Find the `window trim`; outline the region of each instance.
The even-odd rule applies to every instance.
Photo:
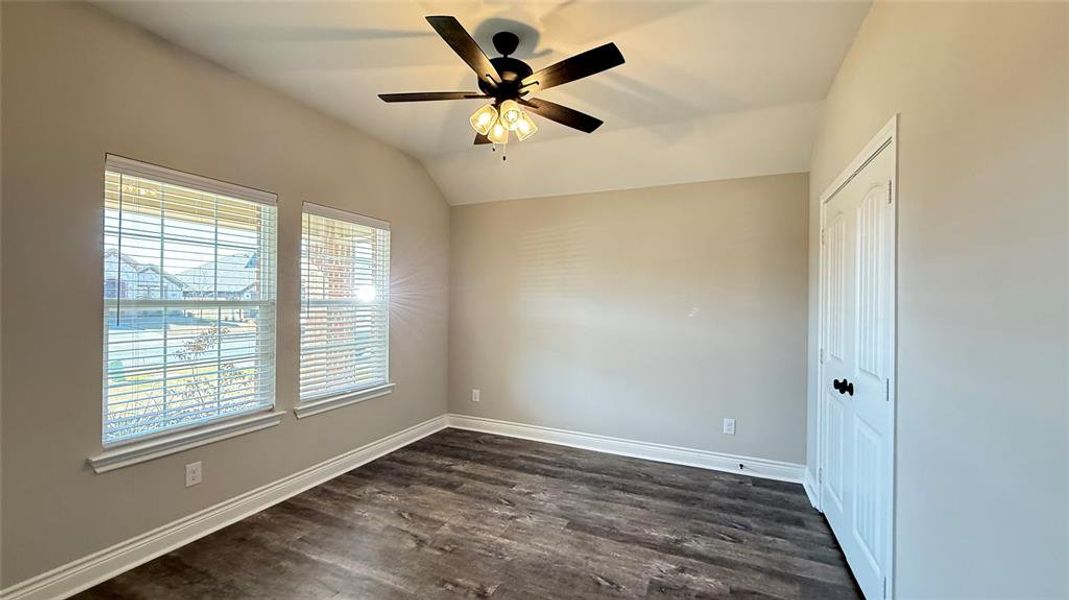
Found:
[[[109,442],[104,441],[104,430],[100,436],[103,452],[87,458],[87,463],[99,474],[279,425],[286,411],[278,410],[277,381],[277,248],[277,226],[278,216],[276,211],[274,252],[276,297],[267,301],[251,301],[247,304],[270,306],[274,315],[272,350],[272,395],[270,404],[233,414],[172,429],[165,429],[137,437]],[[104,171],[145,178],[162,183],[180,186],[277,208],[277,194],[251,187],[189,173],[113,154],[105,153]],[[121,305],[128,307],[133,304],[204,307],[239,304],[243,302],[200,300],[188,301],[172,299],[157,301],[128,300]],[[106,411],[102,402],[102,429],[106,429]],[[103,306],[107,307],[111,301],[104,297]],[[107,386],[105,365],[104,394]]]
[[[197,424],[183,430],[162,432],[151,437],[139,438],[107,448],[101,453],[86,460],[97,475],[103,473],[148,461],[209,444],[279,425],[285,412],[267,408],[250,414],[248,413],[202,424]]]
[[[111,171],[133,176],[141,177],[161,182],[205,191],[238,199],[277,206],[277,194],[263,190],[212,178],[188,173],[162,166],[112,154],[105,154],[105,171]]]
[[[317,399],[309,400],[295,406],[293,411],[298,420],[375,398],[391,394],[396,386],[394,382],[387,383]]]
[[[386,381],[370,386],[302,400],[299,393],[293,412],[299,420],[372,399],[391,394],[396,386],[390,376],[390,345],[388,333],[386,344]],[[302,205],[302,223],[304,214],[310,214],[392,232],[390,222],[361,214],[305,201]],[[298,287],[300,298],[298,316],[304,311],[303,276],[302,271]],[[387,330],[389,333],[390,306],[386,306]],[[302,225],[301,258],[303,260],[304,229]],[[298,342],[298,363],[302,357],[300,342]],[[392,268],[392,235],[391,237],[390,260],[389,264]]]
[[[303,202],[302,213],[308,213],[343,221],[389,231],[391,230],[391,225],[389,221],[382,220],[372,217],[339,209],[321,205],[305,201],[307,202]]]

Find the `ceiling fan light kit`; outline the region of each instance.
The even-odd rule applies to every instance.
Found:
[[[469,120],[476,133],[486,137],[492,144],[504,144],[508,142],[510,132],[514,133],[519,141],[524,141],[536,133],[538,129],[533,120],[515,100],[505,100],[501,104],[499,109],[491,104],[482,106],[472,114]]]
[[[440,36],[476,74],[479,92],[425,92],[378,94],[387,103],[471,99],[480,99],[492,101],[474,112],[468,120],[476,133],[475,144],[508,144],[510,133],[514,133],[520,142],[537,133],[538,127],[529,112],[590,134],[602,124],[601,120],[576,110],[532,97],[534,93],[599,73],[624,63],[624,58],[615,44],[609,43],[566,59],[535,72],[524,62],[510,56],[518,47],[519,37],[510,32],[499,32],[492,37],[494,48],[502,55],[490,60],[456,18],[449,16],[428,16],[427,20]]]

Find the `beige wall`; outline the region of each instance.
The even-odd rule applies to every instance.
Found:
[[[703,183],[454,207],[451,226],[450,408],[453,412],[645,441],[803,463],[805,439],[806,175],[793,174]],[[723,417],[737,418],[737,436],[720,433]],[[471,388],[481,389],[481,403],[470,402]]]
[[[445,412],[448,207],[419,163],[341,124],[149,36],[88,5],[5,3],[3,25],[3,396],[3,587]],[[397,388],[394,394],[298,422],[289,414],[281,426],[102,475],[92,474],[84,460],[101,450],[102,278],[102,166],[107,151],[279,193],[278,407],[291,409],[297,396],[300,203],[306,199],[388,219],[393,223],[393,299],[391,365]],[[183,464],[204,460],[204,484],[183,488]]]
[[[816,250],[818,195],[892,115],[899,112],[899,326],[896,594],[902,598],[1069,597],[1069,434],[1067,238],[1069,195],[1069,66],[1066,43],[1069,8],[1066,4],[926,3],[878,2],[871,11],[830,92],[811,164],[810,248]],[[810,307],[815,310],[816,254],[810,251]],[[811,386],[809,431],[815,429]],[[817,455],[811,446],[808,455],[812,466]]]

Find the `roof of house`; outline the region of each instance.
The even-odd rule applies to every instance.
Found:
[[[139,273],[149,271],[161,276],[173,284],[181,288],[187,288],[186,282],[175,276],[162,270],[158,266],[151,264],[141,263],[125,254],[119,254],[120,260]],[[119,253],[115,248],[109,248],[104,252],[105,260]]]
[[[257,283],[259,262],[257,252],[246,252],[237,254],[220,256],[218,261],[207,261],[197,266],[175,274],[163,272],[163,277],[185,291],[196,293],[210,293],[215,290],[224,294],[232,294],[244,292]],[[139,272],[150,270],[158,274],[162,271],[155,265],[141,263],[122,253],[121,260]],[[302,264],[302,268],[318,274],[319,269],[313,265]],[[108,249],[105,253],[106,258],[117,254],[116,249]]]
[[[199,292],[241,293],[253,286],[257,281],[258,257],[257,253],[241,253],[230,255],[220,256],[217,261],[209,261],[187,270],[181,272],[176,275],[187,284],[189,290]]]

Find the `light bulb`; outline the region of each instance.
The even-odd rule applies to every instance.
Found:
[[[492,143],[497,144],[508,144],[509,130],[500,122],[495,123],[487,135],[488,140]]]
[[[487,103],[470,116],[470,123],[474,130],[481,135],[487,135],[491,129],[498,120],[498,113],[493,105]]]
[[[523,141],[536,133],[538,129],[532,118],[526,113],[526,112],[522,112],[520,121],[516,124],[515,131],[516,135],[519,141]]]
[[[501,104],[500,115],[500,119],[508,130],[514,130],[522,118],[523,112],[518,103],[513,100],[506,100]]]

